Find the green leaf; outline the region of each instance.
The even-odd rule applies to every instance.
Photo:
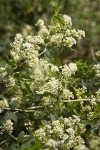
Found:
[[[54,23],[58,24],[62,26],[64,25],[64,23],[63,16],[60,14],[56,14],[58,15],[54,15],[53,19]]]
[[[25,134],[24,130],[23,132],[22,130],[19,134],[17,139],[19,140],[17,141],[22,141]]]
[[[51,120],[54,121],[56,120],[55,115],[51,114],[50,113]]]
[[[95,119],[98,118],[99,115],[98,112],[95,112],[93,115],[94,120]]]
[[[13,109],[15,109],[17,106],[17,101],[14,100],[12,103],[10,108]]]
[[[37,95],[34,97],[35,101],[39,102],[41,100],[42,96],[43,95]]]
[[[19,146],[18,144],[13,143],[9,148],[9,150],[18,150]]]
[[[65,140],[64,143],[65,144],[67,144],[69,142],[69,138]]]
[[[41,150],[42,145],[41,144],[38,140],[36,140],[34,146],[31,147],[26,150]]]
[[[44,124],[44,126],[50,124],[50,122],[45,120],[41,120],[43,126]]]
[[[15,113],[11,112],[7,112],[5,118],[7,121],[9,119],[14,121],[17,122],[17,115]]]

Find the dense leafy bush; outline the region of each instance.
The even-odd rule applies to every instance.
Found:
[[[33,35],[27,35],[17,34],[14,41],[11,45],[10,60],[6,63],[2,62],[0,69],[1,76],[0,81],[0,89],[1,93],[0,98],[0,143],[1,149],[6,150],[32,150],[30,149],[39,150],[78,150],[76,149],[85,150],[93,150],[95,146],[95,149],[99,150],[100,142],[100,95],[99,82],[95,85],[95,81],[99,81],[100,81],[100,67],[99,63],[89,67],[93,70],[89,71],[86,64],[81,61],[72,62],[69,59],[67,64],[62,65],[59,59],[60,55],[63,51],[69,52],[73,52],[76,42],[86,35],[83,30],[76,30],[72,28],[72,22],[70,16],[58,14],[53,16],[49,26],[46,27],[43,20],[39,19],[36,25],[38,32]],[[89,84],[94,84],[95,87],[93,89]],[[91,83],[86,83],[91,80],[89,79],[93,79]],[[96,55],[100,56],[99,51]]]

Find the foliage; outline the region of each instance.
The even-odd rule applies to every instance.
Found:
[[[100,144],[100,91],[99,87],[100,73],[100,67],[99,63],[89,67],[93,70],[89,71],[87,65],[81,61],[71,62],[71,60],[66,64],[62,66],[59,59],[61,52],[65,51],[68,52],[73,52],[76,42],[86,35],[83,30],[76,30],[72,28],[72,22],[70,17],[66,15],[56,14],[52,17],[50,24],[47,26],[45,25],[43,20],[39,19],[36,25],[38,32],[33,35],[28,35],[16,34],[15,40],[11,45],[10,60],[8,60],[8,63],[2,62],[0,68],[1,77],[0,80],[0,93],[1,91],[0,100],[0,143],[1,149],[6,150],[29,150],[33,149],[44,150],[62,150],[64,149],[69,150],[73,149],[88,150],[93,150],[94,148],[99,149]],[[92,80],[91,85],[95,84],[93,90],[91,86],[86,82],[90,82],[91,78]],[[100,57],[100,53],[98,51],[97,55]]]

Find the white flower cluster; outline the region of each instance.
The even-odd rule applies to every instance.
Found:
[[[65,22],[64,27],[65,25],[65,33],[63,32],[62,27],[58,25],[59,28],[62,28],[61,30],[55,30],[52,35],[51,28],[50,26],[50,31],[48,31],[46,28],[44,24],[43,20],[40,19],[37,23],[36,26],[40,27],[39,28],[39,30],[38,35],[34,36],[28,36],[25,38],[23,38],[21,34],[17,34],[15,38],[15,40],[12,45],[12,49],[11,54],[12,55],[14,60],[17,61],[23,60],[24,59],[27,64],[31,67],[30,75],[31,77],[35,82],[31,83],[31,88],[33,92],[35,88],[36,89],[38,89],[38,87],[39,85],[40,87],[40,89],[36,91],[39,95],[40,93],[42,94],[49,91],[53,93],[57,93],[58,89],[59,89],[58,84],[60,84],[58,80],[55,76],[51,75],[54,73],[59,72],[59,68],[51,63],[49,63],[43,59],[39,59],[39,54],[44,48],[46,51],[46,46],[52,44],[52,43],[58,46],[59,46],[62,44],[67,45],[65,46],[72,47],[75,43],[76,45],[76,41],[72,36],[72,34],[75,38],[75,33],[74,36],[71,32],[72,30],[68,27],[72,25],[70,16],[64,15],[63,16],[63,21]],[[62,75],[67,78],[74,74],[77,70],[77,68],[76,64],[72,63],[71,63],[68,65],[63,66],[62,71]],[[48,43],[45,43],[45,36],[43,36],[48,34],[47,32],[50,32],[49,33],[48,40]],[[47,81],[48,79],[49,81],[41,87],[40,85],[43,81]],[[78,35],[84,36],[82,31],[80,32],[79,30],[75,32],[78,33],[76,34],[81,33]],[[44,32],[45,29],[45,34]],[[37,85],[37,84],[38,82],[38,86]],[[57,26],[56,24],[55,26]],[[71,95],[70,97],[72,97]],[[68,34],[69,33],[71,34]],[[78,36],[77,37],[78,39]]]
[[[37,88],[37,93],[40,94],[46,93],[47,92],[52,93],[53,91],[53,94],[57,92],[59,88],[60,84],[59,79],[58,81],[58,77],[56,80],[56,76],[58,72],[59,74],[59,68],[51,63],[50,63],[47,61],[46,60],[37,58],[38,62],[37,60],[37,63],[34,63],[31,70],[32,71],[31,73],[31,77],[33,81],[33,82],[30,83],[30,87],[33,92],[35,88],[36,90]]]
[[[9,74],[5,80],[5,90],[3,92],[4,94],[8,93],[11,94],[11,97],[8,98],[9,102],[11,102],[11,104],[14,100],[20,103],[23,97],[23,93],[20,86],[19,87],[18,81],[14,78],[13,74],[12,76],[10,75]]]
[[[56,148],[58,144],[57,143],[55,140],[51,139],[49,139],[46,144],[47,147],[57,150],[59,148]],[[47,150],[49,150],[48,148]]]
[[[59,68],[56,66],[52,64],[50,64],[51,69],[52,70],[50,71],[54,73],[59,71]]]
[[[73,75],[74,75],[77,70],[77,65],[74,63],[70,63],[67,65],[65,65],[61,67],[60,68],[47,61],[43,59],[39,59],[37,56],[37,63],[34,63],[31,70],[32,72],[31,71],[31,76],[30,76],[33,82],[30,83],[30,87],[32,92],[35,92],[35,90],[37,94],[43,94],[47,93],[56,94],[61,94],[58,92],[62,91],[61,97],[66,99],[74,98],[73,93],[67,89],[67,87],[65,88],[63,84],[63,79],[67,79]],[[59,73],[59,77],[58,75]]]
[[[22,99],[23,95],[23,93],[19,85],[17,80],[15,79],[13,73],[12,75],[7,72],[7,70],[6,70],[8,66],[4,67],[6,68],[0,67],[1,78],[0,79],[1,86],[3,83],[3,87],[1,87],[3,95],[1,94],[3,96],[1,100],[0,98],[0,113],[2,113],[6,108],[6,110],[9,109],[9,108],[14,102],[15,101],[19,102],[17,104],[17,106],[20,106],[20,103]]]
[[[77,146],[76,150],[90,150],[84,145],[80,145],[78,146]]]
[[[7,75],[6,69],[4,67],[0,67],[0,83],[2,83],[6,77]]]
[[[89,143],[90,145],[90,149],[93,150],[99,150],[100,148],[100,136],[95,136],[91,139],[90,139]],[[87,149],[86,148],[86,150],[87,150]]]
[[[2,100],[0,100],[0,113],[2,113],[8,106],[9,108],[9,105],[6,99]]]
[[[96,53],[96,57],[97,55],[99,58],[100,54],[100,51],[97,51]]]
[[[100,102],[100,89],[98,89],[98,91],[96,93],[97,101]]]
[[[32,42],[35,46],[38,45],[44,45],[44,42],[43,37],[42,39],[40,35],[36,35],[38,36],[34,36],[32,40]]]
[[[14,41],[11,45],[13,48],[11,52],[11,56],[12,55],[14,60],[17,61],[19,60],[21,55],[21,50],[20,52],[23,41],[23,39],[21,34],[16,34],[15,40]]]
[[[96,106],[97,104],[98,98],[97,98],[94,96],[92,96],[90,102],[92,106]],[[96,91],[96,93],[97,93],[97,92]],[[98,96],[97,95],[97,97],[98,97]]]
[[[56,34],[51,36],[50,40],[50,44],[51,43],[57,46],[60,46],[63,41],[63,34],[61,33],[56,33]]]
[[[36,27],[37,25],[40,29],[41,30],[37,33],[42,37],[45,37],[49,35],[49,31],[48,30],[44,24],[44,21],[40,19],[39,19],[37,23],[36,22]]]
[[[73,100],[74,96],[73,93],[67,89],[63,89],[63,91],[61,97],[64,99],[68,99],[68,101],[71,97]]]
[[[58,93],[60,88],[60,84],[59,80],[54,77],[52,77],[48,82],[41,87],[40,86],[40,90],[36,92],[38,93],[36,94],[43,94],[47,92],[47,93],[56,94]]]
[[[40,94],[42,94],[46,92],[50,92],[50,94],[53,90],[53,93],[57,91],[58,90],[53,88],[57,88],[57,87],[59,83],[58,79],[56,79],[56,76],[55,78],[57,72],[59,72],[59,68],[51,63],[50,63],[47,61],[43,59],[38,59],[37,57],[38,61],[38,62],[33,64],[31,71],[32,71],[31,73],[31,77],[33,81],[33,82],[30,83],[30,87],[33,92],[35,88],[35,92],[37,88],[37,93]],[[52,91],[49,91],[49,87],[50,89]],[[54,83],[54,87],[53,85]]]
[[[100,90],[97,91],[95,96],[93,95],[90,96],[90,99],[87,99],[87,104],[85,101],[81,101],[80,104],[81,108],[84,113],[84,116],[89,120],[94,120],[94,119],[99,117],[100,113],[99,115],[98,107],[100,100]]]
[[[82,30],[77,30],[77,32],[74,28],[72,31],[71,29],[71,35],[75,37],[80,40],[81,39],[83,38],[81,37],[85,37],[85,32]]]
[[[85,131],[84,129],[84,125],[80,123],[80,118],[76,117],[78,116],[75,116],[67,118],[62,118],[62,117],[58,120],[56,120],[52,121],[51,125],[46,125],[42,128],[39,129],[35,131],[35,137],[44,144],[46,148],[58,149],[59,146],[62,149],[71,150],[69,149],[73,148],[77,149],[78,146],[83,145],[84,145],[84,141],[81,137],[78,132],[80,127],[80,134]],[[67,141],[69,142],[66,142]]]
[[[63,25],[61,27],[58,23],[55,28],[51,26],[50,25],[50,29],[51,33],[53,32],[53,36],[52,33],[50,36],[50,43],[53,44],[58,47],[64,45],[65,47],[69,47],[70,48],[74,45],[76,44],[76,39],[77,39],[79,40],[83,38],[81,37],[85,37],[85,32],[82,30],[78,30],[76,31],[75,29],[71,29],[72,27],[72,23],[71,18],[67,15],[63,15],[62,18]]]
[[[100,64],[97,64],[93,66],[93,70],[95,71],[98,77],[100,77]]]
[[[6,121],[3,125],[2,127],[4,131],[10,134],[12,133],[13,129],[13,122],[10,120],[6,120]]]
[[[44,142],[46,137],[45,128],[40,128],[40,129],[35,131],[35,135],[37,139],[43,142]]]
[[[70,16],[64,14],[63,17],[63,18],[65,25],[69,27],[72,26],[72,21]]]
[[[58,101],[54,98],[50,96],[44,96],[41,101],[42,103],[42,105],[47,106],[45,105],[50,105]]]
[[[6,85],[7,88],[12,89],[16,86],[15,80],[12,76],[8,76],[7,82]]]
[[[20,59],[25,59],[26,62],[30,65],[31,65],[36,61],[37,61],[36,59],[38,55],[38,51],[40,50],[42,45],[44,45],[44,41],[43,37],[42,39],[40,35],[34,36],[28,36],[24,39],[20,33],[20,37],[18,33],[15,38],[15,40],[12,44],[11,47],[12,45],[12,49],[11,54],[14,60],[17,61],[22,60]]]
[[[74,63],[69,63],[69,65],[66,65],[66,63],[63,67],[62,65],[62,75],[66,78],[70,77],[71,75],[75,74],[75,73],[77,70],[77,65]]]
[[[70,48],[74,45],[76,45],[76,39],[75,38],[79,39],[78,40],[82,39],[82,37],[85,37],[85,32],[82,30],[77,30],[77,31],[74,29],[70,30],[72,29],[69,30],[68,28],[65,33],[65,37],[64,35],[63,40],[64,46],[66,46]]]
[[[11,97],[10,102],[11,104],[16,101],[17,103],[17,107],[19,104],[19,107],[23,100],[23,93],[19,86],[15,86],[17,87],[14,87],[14,89],[11,89],[11,91],[13,95],[13,97]]]
[[[92,120],[93,118],[94,112],[89,112],[87,115],[87,119]]]
[[[36,26],[40,27],[41,29],[44,25],[44,21],[41,19],[39,19],[36,24]]]
[[[82,99],[85,94],[87,91],[87,89],[84,85],[82,88],[78,88],[78,89],[75,88],[76,95],[78,99]],[[83,98],[87,98],[87,96],[86,96]]]
[[[52,131],[54,133],[52,133],[55,138],[57,137],[58,139],[58,137],[61,138],[62,137],[64,132],[63,133],[64,124],[60,123],[60,121],[58,120],[56,120],[52,122],[52,128],[53,126]]]
[[[63,39],[64,45],[65,46],[70,47],[70,48],[74,45],[76,44],[76,40],[72,37],[66,37]]]
[[[76,31],[75,29],[71,29],[72,24],[71,19],[70,17],[66,15],[62,15],[62,19],[64,23],[63,26],[60,26],[60,24],[54,24],[50,26],[48,30],[44,24],[44,21],[40,19],[38,21],[35,25],[39,27],[39,30],[38,35],[32,36],[26,36],[24,39],[23,36],[20,34],[16,34],[16,36],[14,42],[11,44],[12,48],[11,54],[15,62],[17,61],[24,60],[28,63],[28,65],[32,67],[38,64],[39,58],[38,60],[39,53],[43,51],[45,49],[46,51],[46,47],[49,46],[50,46],[50,49],[52,49],[52,44],[56,45],[57,47],[61,47],[61,45],[63,45],[71,48],[75,43],[76,45],[76,39],[74,38],[80,39],[85,36],[85,35],[84,31],[80,30]],[[52,31],[52,26],[55,28],[53,32]],[[41,74],[41,70],[40,73],[39,70],[37,71],[36,69],[36,72],[39,72],[39,74]],[[44,39],[48,38],[47,39],[47,40]]]
[[[44,81],[48,79],[50,70],[50,62],[49,64],[46,60],[40,59],[37,58],[37,63],[34,63],[32,67],[32,73],[31,78],[32,78],[36,81]]]

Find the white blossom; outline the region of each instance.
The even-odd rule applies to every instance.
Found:
[[[42,39],[40,35],[36,35],[38,36],[34,36],[33,39],[33,44],[35,45],[39,45],[40,44],[44,45],[44,42],[43,37]]]
[[[77,70],[77,67],[75,63],[69,63],[69,65],[67,65],[65,64],[62,68],[62,74],[65,78],[70,77],[73,73],[74,75]]]
[[[68,133],[68,135],[69,135],[71,139],[75,137],[75,132],[72,128],[68,128],[67,130],[66,128],[66,133]]]
[[[8,80],[8,84],[6,84],[6,87],[10,88],[14,88],[15,84],[16,86],[15,79],[11,76],[9,76]]]
[[[57,94],[59,89],[60,89],[60,84],[59,80],[54,77],[53,76],[50,80],[41,87],[40,86],[40,90],[36,92],[39,94],[42,94],[46,92],[54,94]]]
[[[44,25],[38,33],[38,35],[40,35],[42,37],[47,37],[49,35],[49,31],[48,30]]]
[[[96,57],[97,55],[99,58],[100,54],[100,51],[97,51],[96,53]]]
[[[52,139],[49,139],[46,144],[48,146],[51,148],[56,148],[57,146],[57,142]]]
[[[63,34],[61,33],[56,33],[56,34],[51,36],[50,41],[50,43],[57,45],[55,46],[60,46],[62,42],[63,36]]]
[[[77,32],[74,28],[72,31],[71,29],[71,35],[75,37],[79,40],[83,38],[81,37],[85,37],[85,32],[82,30],[77,30]]]
[[[98,77],[100,77],[100,64],[97,64],[93,66],[93,70],[95,71]]]
[[[54,136],[62,137],[63,133],[63,124],[60,123],[59,120],[55,120],[57,121],[53,121],[52,124],[53,128],[53,132]]]
[[[81,39],[83,38],[81,37],[85,37],[85,32],[83,30],[79,30],[77,31],[78,37],[76,38]]]
[[[69,65],[68,65],[73,75],[77,70],[77,65],[74,63],[69,63]]]
[[[67,25],[69,27],[73,26],[72,25],[72,21],[70,16],[64,14],[63,17],[63,18],[65,25]]]
[[[57,101],[56,99],[50,96],[44,96],[41,101],[42,101],[42,105],[47,106],[45,105],[50,105]]]
[[[51,68],[51,71],[54,72],[58,72],[59,70],[60,69],[56,66],[52,64],[50,64]]]
[[[76,147],[76,150],[90,150],[84,145],[80,145]]]
[[[11,134],[13,130],[13,122],[11,120],[7,120],[3,125],[3,130]]]
[[[41,19],[39,19],[36,24],[36,26],[40,27],[41,29],[44,25],[44,21]]]
[[[77,43],[76,42],[76,41],[73,37],[69,36],[71,37],[66,37],[63,39],[64,45],[65,46],[69,47],[70,48]]]
[[[0,112],[1,114],[4,110],[5,109],[9,107],[9,105],[6,99],[2,100],[0,100]]]
[[[6,69],[4,67],[0,67],[0,77],[4,78],[7,74]]]
[[[40,141],[44,141],[46,134],[44,128],[41,128],[35,131],[35,133],[36,139],[37,137]]]
[[[63,89],[62,96],[60,96],[64,99],[68,99],[68,101],[71,97],[73,100],[74,96],[73,93],[67,89]]]

